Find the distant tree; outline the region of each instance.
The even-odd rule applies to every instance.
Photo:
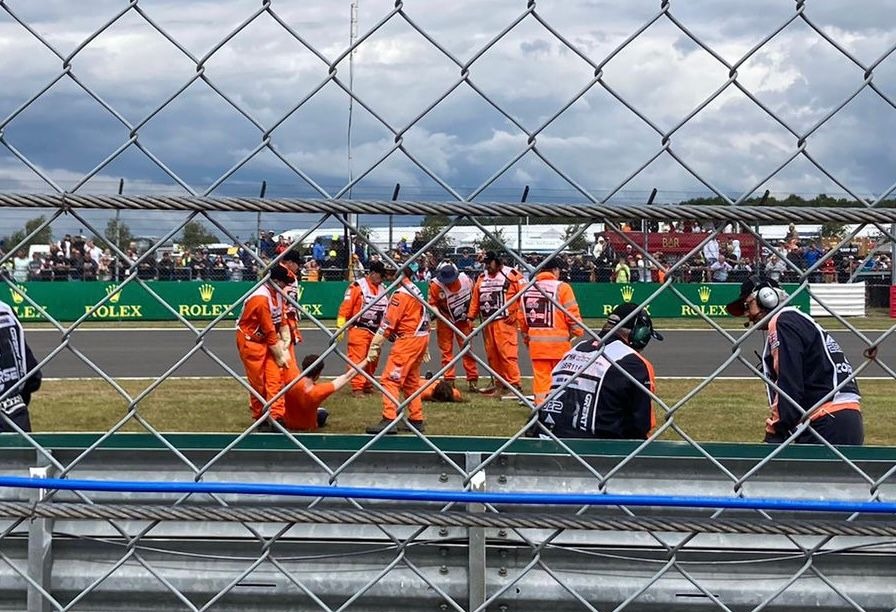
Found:
[[[483,237],[475,241],[474,243],[476,247],[488,251],[502,252],[507,250],[508,239],[504,234],[503,229],[496,228],[489,231],[491,235],[483,235]]]
[[[569,242],[567,249],[574,251],[583,251],[588,248],[587,239],[584,233],[581,233]],[[568,241],[587,224],[574,224],[567,226],[564,232],[564,241]]]
[[[133,240],[133,236],[127,224],[112,217],[107,223],[104,233],[105,240],[101,240],[99,246],[104,249],[113,244],[125,252],[129,244]]]
[[[420,234],[425,243],[429,243],[432,240],[451,222],[449,217],[444,215],[426,215],[423,220],[421,226]],[[453,239],[446,235],[440,238],[430,249],[436,253],[437,257],[442,257],[446,251],[453,246]]]
[[[190,221],[184,225],[179,241],[184,248],[191,249],[207,244],[214,243],[219,241],[218,236],[207,229],[201,222],[195,221]]]
[[[27,241],[23,243],[26,237],[38,228],[46,221],[45,216],[41,216],[28,220],[25,224],[24,230],[17,230],[10,235],[4,238],[6,251],[17,251],[22,248],[26,249],[34,244],[47,245],[51,243],[52,239],[52,230],[49,225],[43,228]]]

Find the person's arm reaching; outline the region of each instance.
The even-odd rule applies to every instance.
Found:
[[[347,371],[343,374],[334,378],[331,382],[337,391],[350,382],[358,373],[354,367],[349,367]],[[366,358],[354,366],[359,370],[363,370],[368,364],[368,361]]]

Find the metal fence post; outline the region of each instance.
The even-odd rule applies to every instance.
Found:
[[[51,586],[53,560],[52,547],[54,519],[31,519],[28,528],[28,575],[34,582],[46,591],[50,592]],[[49,612],[51,608],[50,601],[45,598],[38,588],[29,583],[27,593],[27,612]],[[37,462],[44,465],[29,468],[29,477],[34,478],[49,478],[54,476],[55,469],[41,453],[37,453]],[[32,504],[44,500],[46,489],[29,489],[29,496]]]
[[[468,528],[468,591],[469,607],[471,611],[479,608],[486,602],[486,541],[485,528],[477,527]],[[486,479],[484,470],[480,470],[471,475],[470,482],[470,491],[484,492],[486,488]],[[468,472],[481,464],[481,455],[477,453],[465,453],[465,467]],[[473,513],[481,513],[485,511],[484,504],[467,504],[467,511]]]

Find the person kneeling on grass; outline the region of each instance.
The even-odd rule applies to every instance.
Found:
[[[283,422],[286,429],[304,431],[314,431],[325,425],[330,412],[320,406],[327,398],[350,382],[357,372],[352,366],[346,372],[330,381],[318,382],[325,365],[323,360],[311,367],[314,363],[320,359],[320,355],[310,354],[303,359],[301,368],[306,374],[285,393],[285,410]],[[368,364],[365,358],[355,366],[362,369]]]

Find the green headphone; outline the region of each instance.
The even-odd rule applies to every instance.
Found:
[[[653,336],[653,328],[651,319],[644,309],[635,315],[632,323],[633,325],[629,335],[629,343],[632,348],[639,351],[646,347]]]

